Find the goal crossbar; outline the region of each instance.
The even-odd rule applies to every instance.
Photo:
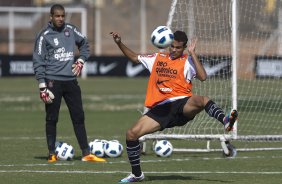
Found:
[[[175,140],[180,139],[178,140],[189,139],[208,140],[219,140],[223,138],[223,137],[227,140],[249,141],[282,141],[282,135],[240,135],[234,136],[226,134],[208,135],[200,135],[174,134],[147,134],[149,135],[142,136],[139,140],[142,142],[146,140],[168,139]]]

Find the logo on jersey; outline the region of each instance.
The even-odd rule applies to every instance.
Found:
[[[159,87],[160,91],[165,92],[172,92],[172,89],[170,88],[160,88]]]
[[[54,38],[54,43],[57,47],[59,44],[58,38]]]
[[[48,88],[53,88],[54,84],[53,86],[54,80],[49,80],[47,84],[48,84]]]
[[[73,60],[74,54],[73,52],[66,52],[65,48],[64,47],[60,47],[62,48],[59,48],[55,50],[54,51],[54,58],[58,60],[59,61],[64,61]]]
[[[163,57],[166,57],[167,55],[162,53],[158,54]]]
[[[42,49],[43,36],[40,36],[40,38],[38,46],[38,55],[41,55]]]
[[[64,32],[64,35],[67,37],[71,36],[70,35],[70,33],[68,29],[67,28]]]
[[[75,28],[74,31],[77,35],[83,38],[84,38],[83,34],[80,32]]]
[[[159,80],[158,78],[157,83],[158,85],[162,84],[164,82],[170,81],[168,80]]]
[[[169,65],[165,62],[161,61],[157,61],[156,70],[156,71],[159,76],[172,78],[176,78],[176,76],[178,72],[177,70],[166,66]]]

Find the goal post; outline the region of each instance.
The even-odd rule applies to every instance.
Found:
[[[281,86],[282,70],[282,57],[279,51],[282,44],[280,43],[282,35],[278,34],[281,22],[279,14],[282,10],[279,1],[273,2],[262,0],[172,0],[169,14],[167,24],[173,31],[180,30],[187,32],[189,39],[194,36],[198,37],[198,42],[196,47],[196,51],[208,74],[208,79],[204,82],[193,80],[193,93],[199,95],[208,96],[213,100],[227,113],[233,109],[237,109],[239,113],[239,119],[232,134],[224,134],[223,125],[213,118],[210,117],[203,111],[196,116],[192,121],[181,127],[175,127],[141,137],[140,141],[144,143],[148,140],[168,139],[175,140],[206,140],[206,148],[201,149],[187,148],[176,148],[175,151],[218,151],[223,149],[219,146],[214,149],[211,146],[211,141],[218,141],[223,142],[230,139],[239,151],[272,150],[282,150],[281,142],[282,138],[282,90]],[[268,44],[270,39],[272,39],[272,44]],[[187,143],[182,144],[187,147]],[[276,36],[276,40],[272,38]]]

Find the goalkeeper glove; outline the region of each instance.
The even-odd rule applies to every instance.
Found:
[[[72,66],[72,73],[73,71],[74,75],[79,76],[82,70],[84,63],[84,62],[82,59],[78,59]]]
[[[40,97],[42,101],[46,104],[50,104],[52,103],[54,98],[55,98],[53,93],[48,89],[45,83],[40,83],[39,85],[40,93]]]

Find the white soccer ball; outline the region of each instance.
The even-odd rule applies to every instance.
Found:
[[[123,147],[121,143],[120,142],[116,140],[111,140],[113,141],[108,141],[105,145],[104,150],[106,155],[109,157],[113,158],[121,156],[123,151]]]
[[[159,140],[161,141],[157,141],[154,147],[154,151],[157,155],[158,156],[163,157],[167,157],[171,155],[173,151],[173,147],[171,143],[169,141],[165,140]]]
[[[173,33],[169,27],[165,26],[159,26],[152,32],[151,36],[151,40],[152,44],[158,48],[162,49],[166,48],[172,44],[174,37]]]
[[[68,160],[68,161],[72,159],[74,156],[74,150],[73,146],[70,145],[64,142],[57,142],[56,145],[55,153],[56,153],[58,160]]]
[[[104,152],[104,147],[107,141],[106,140],[102,140],[96,139],[95,140],[90,142],[89,144],[90,150],[90,152],[98,157],[104,157],[105,151]]]

